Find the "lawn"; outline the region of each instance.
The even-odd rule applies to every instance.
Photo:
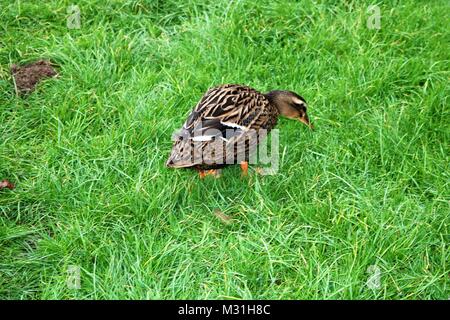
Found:
[[[380,28],[368,28],[371,1],[231,1],[227,0],[105,1],[96,0],[54,1],[2,1],[0,13],[0,180],[9,179],[17,188],[0,190],[0,298],[7,299],[401,299],[446,299],[450,296],[449,75],[449,1],[378,1],[381,14]],[[223,169],[221,179],[208,178],[200,180],[196,171],[168,169],[164,166],[172,146],[171,135],[179,127],[207,88],[224,83],[243,83],[264,92],[274,89],[293,90],[306,98],[315,130],[288,119],[279,120],[280,168],[275,175],[260,176],[251,165],[249,177],[241,178],[238,165]],[[33,93],[23,96],[16,94],[9,66],[33,61],[45,57],[57,65],[58,77],[42,81]],[[72,15],[71,3],[80,8],[80,28],[68,27],[67,16]]]

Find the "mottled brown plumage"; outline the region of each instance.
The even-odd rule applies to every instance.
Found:
[[[308,124],[310,123],[306,114],[306,103],[302,97],[290,91],[273,91],[263,94],[254,89],[247,86],[234,84],[226,84],[209,89],[204,95],[189,116],[181,129],[173,136],[174,142],[171,154],[166,164],[170,167],[179,168],[184,167],[211,168],[241,161],[246,161],[259,142],[277,123],[278,116],[281,115],[297,119]],[[224,154],[233,155],[226,159]]]

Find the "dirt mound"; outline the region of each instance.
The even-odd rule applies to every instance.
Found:
[[[22,66],[12,65],[11,68],[11,72],[14,78],[14,79],[18,93],[22,94],[32,92],[37,84],[43,79],[53,77],[57,75],[57,73],[53,67],[50,61],[46,60],[40,60]]]
[[[0,181],[0,190],[4,188],[7,188],[11,190],[15,188],[15,185],[8,180],[5,179],[5,180]]]

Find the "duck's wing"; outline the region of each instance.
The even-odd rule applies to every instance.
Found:
[[[224,85],[211,89],[205,94],[191,113],[182,128],[182,133],[190,135],[194,139],[200,140],[202,139],[207,140],[211,135],[215,136],[220,133],[224,138],[227,134],[237,135],[241,134],[247,130],[252,129],[256,130],[268,127],[268,122],[272,121],[271,112],[273,111],[267,98],[257,91],[249,87],[240,85]]]
[[[190,166],[198,164],[195,160],[191,165],[186,165],[181,159],[187,159],[188,155],[186,150],[189,150],[188,145],[196,141],[196,148],[204,150],[208,148],[212,148],[211,144],[219,138],[225,142],[230,144],[246,137],[250,131],[253,132],[260,129],[271,129],[276,123],[276,111],[265,96],[250,87],[239,85],[222,85],[208,90],[204,95],[188,117],[180,131],[173,136],[175,142],[169,162],[177,163],[183,166]]]

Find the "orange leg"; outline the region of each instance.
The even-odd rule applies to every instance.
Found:
[[[209,170],[199,170],[199,175],[200,179],[204,179],[206,176],[210,175],[216,178],[219,178],[220,176],[220,170],[216,169],[213,169]]]
[[[247,161],[243,161],[240,163],[241,171],[242,169],[242,174],[240,175],[244,176],[247,176],[248,174],[248,163]]]

